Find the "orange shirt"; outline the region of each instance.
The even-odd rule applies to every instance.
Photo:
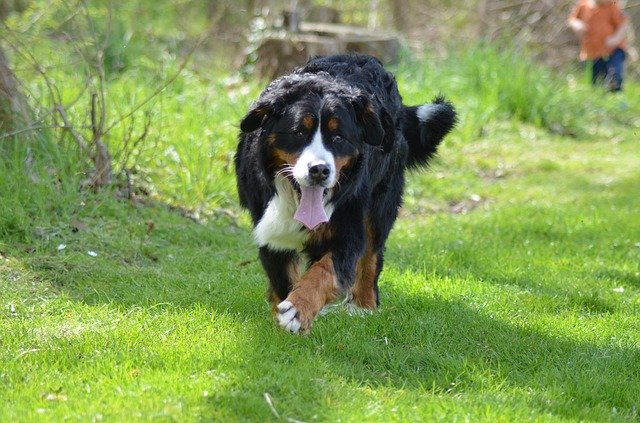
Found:
[[[607,48],[605,45],[605,39],[616,32],[620,26],[626,22],[626,18],[615,0],[610,1],[606,4],[598,5],[595,2],[587,0],[579,0],[575,7],[571,13],[569,18],[575,18],[584,22],[586,26],[586,32],[581,40],[580,55],[580,60],[594,59],[609,55],[617,48],[626,49],[626,43],[624,40],[617,46],[613,48]]]

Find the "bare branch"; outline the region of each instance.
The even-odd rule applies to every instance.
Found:
[[[63,125],[39,125],[35,126],[34,125],[27,127],[7,133],[0,134],[0,140],[5,138],[9,138],[14,136],[33,131],[38,131],[48,129],[70,129],[74,127]],[[90,129],[90,127],[85,127],[81,126],[78,128],[86,129]]]
[[[96,104],[97,94],[92,92],[91,99],[91,108],[90,113],[91,117],[92,139],[93,143],[100,138],[101,133],[100,129],[97,124],[96,119]]]
[[[125,177],[126,177],[127,189],[127,199],[131,201],[132,199],[133,201],[133,189],[131,179],[131,173],[130,169],[124,169]]]
[[[126,148],[130,139],[131,132],[125,146],[123,149],[123,157],[121,161],[121,168],[125,167],[131,155],[140,145],[146,138],[148,134],[149,129],[151,126],[151,118],[150,113],[146,112],[145,115],[145,121],[143,131],[133,143],[130,148]]]
[[[80,149],[83,153],[90,157],[90,151],[84,138],[77,132],[75,130],[73,126],[69,121],[64,108],[61,104],[56,104],[55,108],[60,115],[64,123],[64,128],[68,130],[76,142]]]

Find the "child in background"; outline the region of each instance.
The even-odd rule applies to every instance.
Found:
[[[627,20],[616,0],[578,0],[568,19],[568,24],[580,40],[580,61],[592,60],[592,84],[604,82],[608,89],[612,91],[618,91],[622,90],[624,60],[626,56],[626,42],[625,37]]]

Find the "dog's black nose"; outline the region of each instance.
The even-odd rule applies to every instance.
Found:
[[[309,175],[312,180],[319,183],[324,181],[328,178],[330,174],[330,170],[328,166],[323,163],[319,163],[321,164],[316,164],[309,167]]]

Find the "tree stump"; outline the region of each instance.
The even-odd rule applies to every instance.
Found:
[[[294,33],[283,31],[274,32],[262,39],[257,51],[257,58],[255,69],[258,76],[269,79],[282,75],[306,63],[309,58],[320,55],[328,55],[342,53],[359,53],[370,54],[385,63],[394,62],[397,58],[399,46],[399,40],[395,35],[369,31],[368,29],[336,24],[303,22],[299,24],[300,33]]]

